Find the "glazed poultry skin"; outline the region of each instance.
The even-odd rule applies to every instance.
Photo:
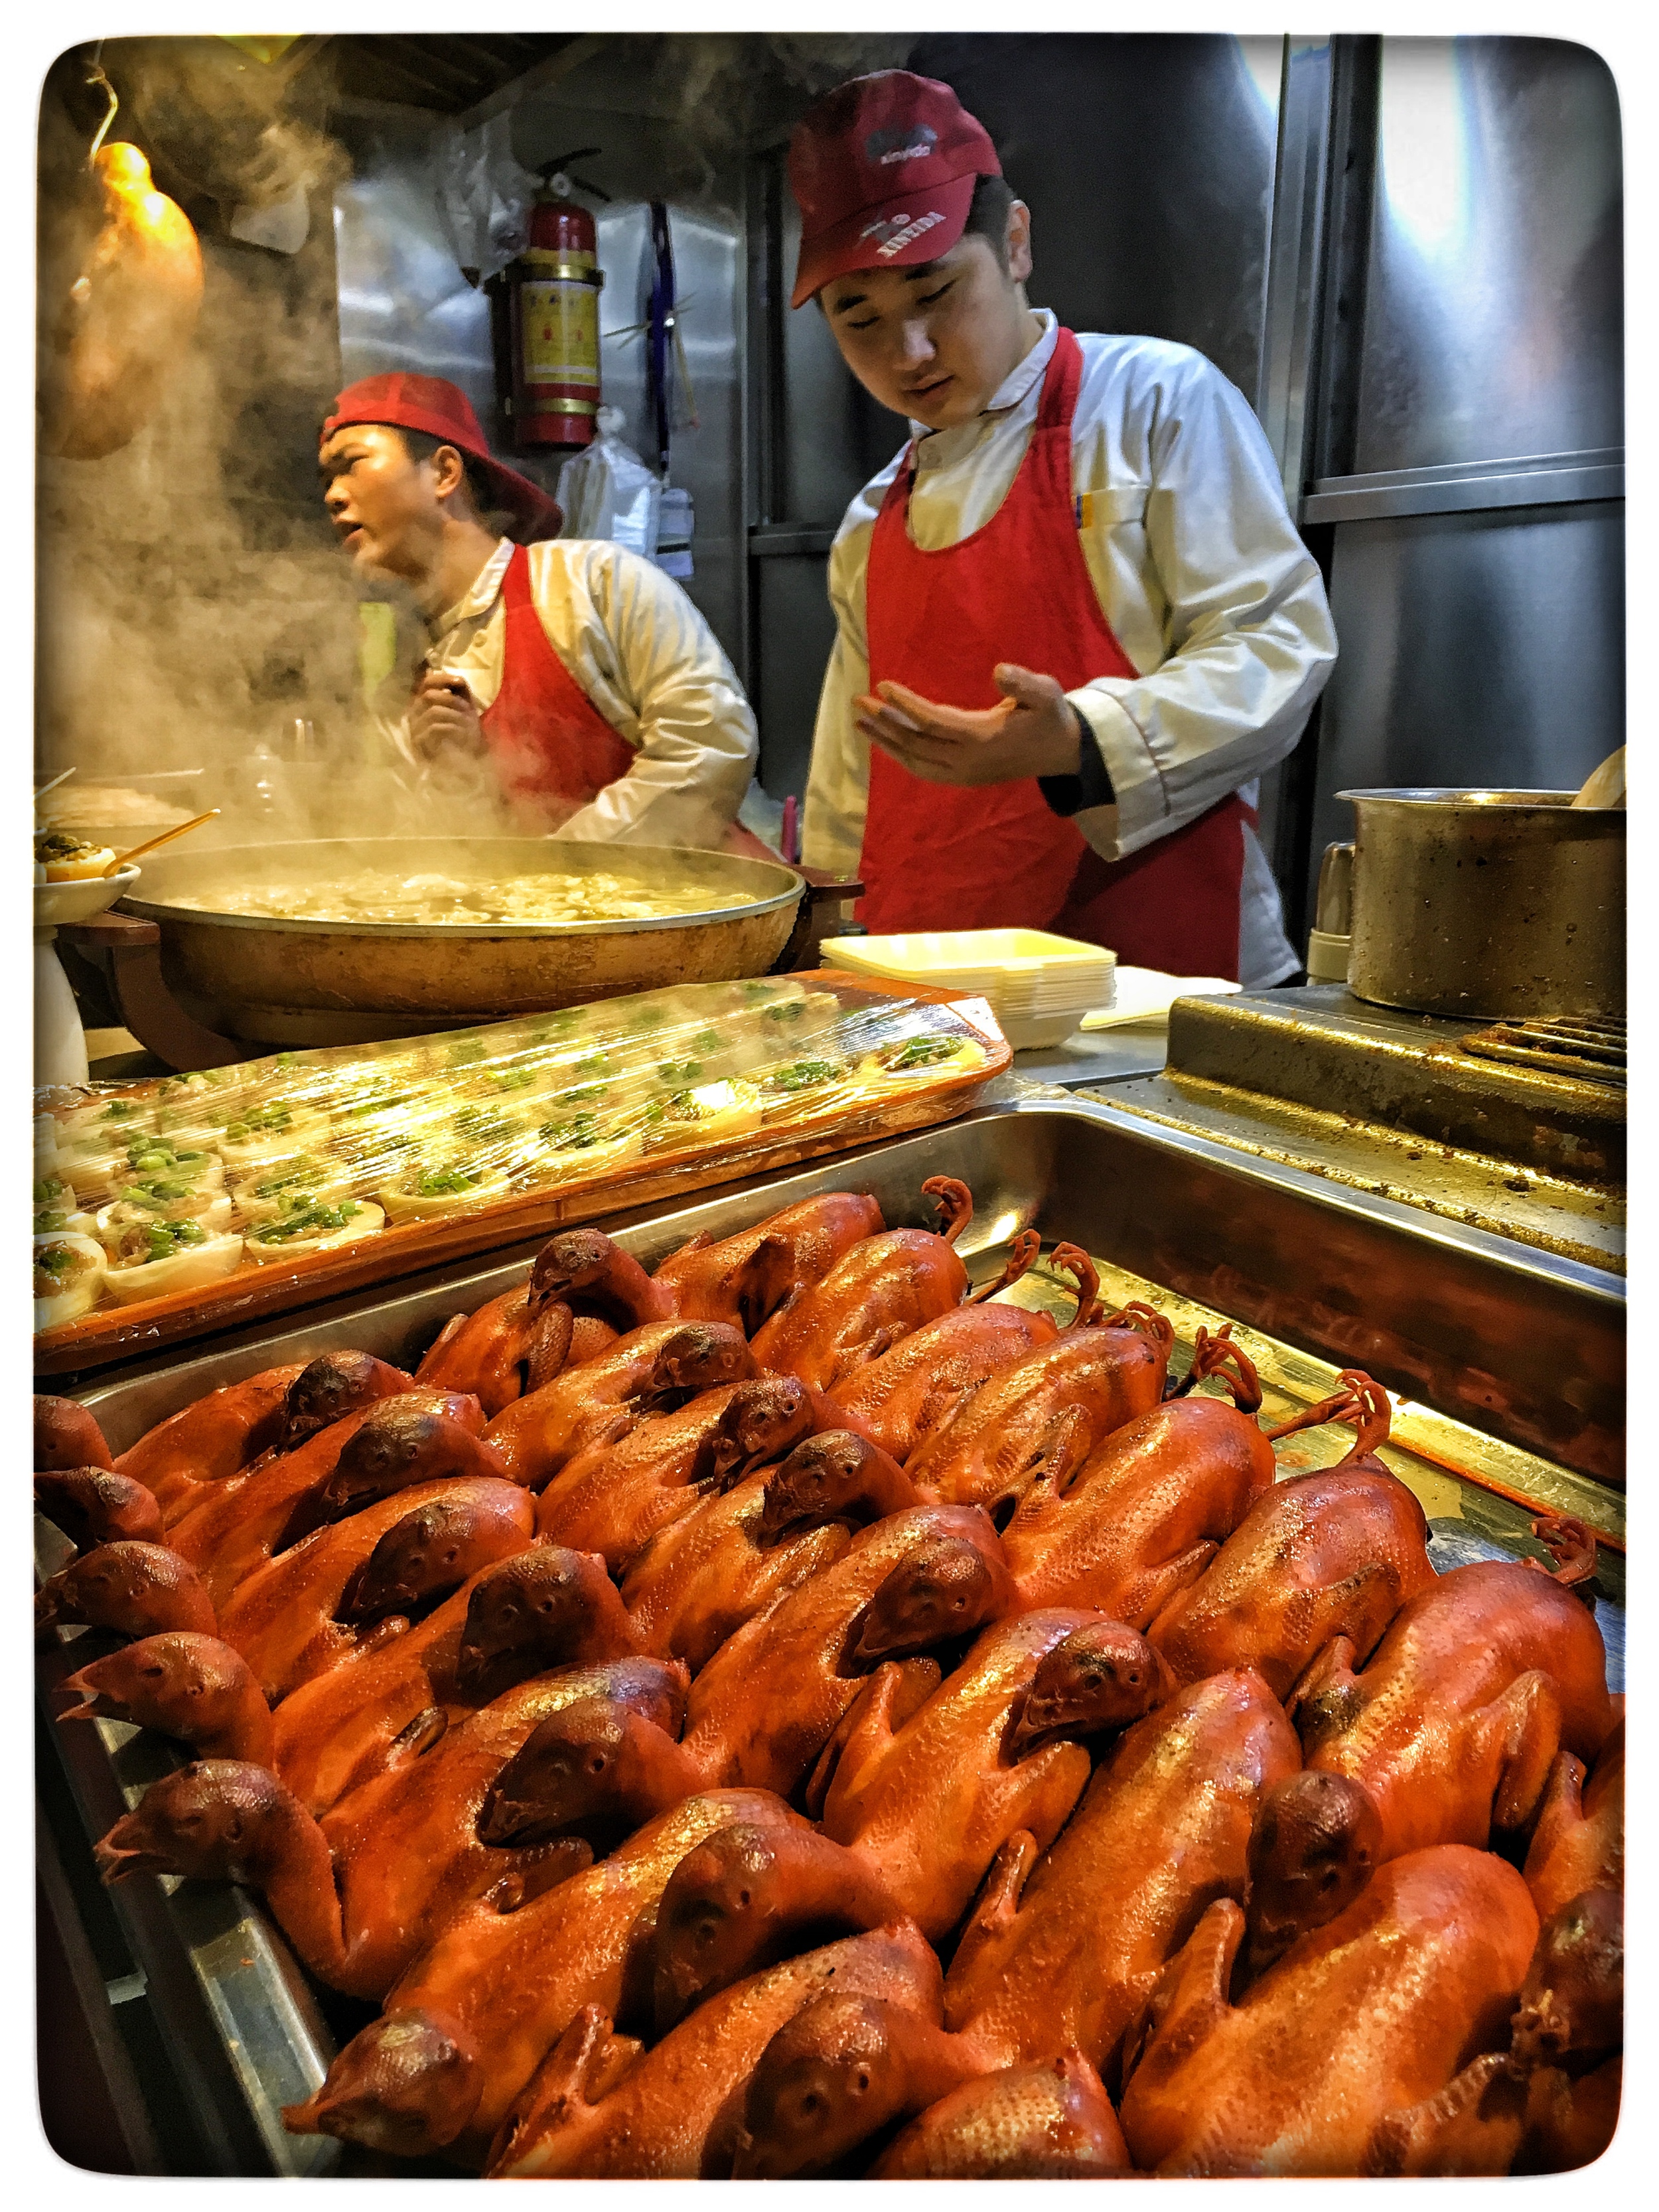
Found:
[[[774,1313],[757,1332],[753,1342],[757,1362],[775,1372],[793,1374],[811,1386],[829,1393],[919,1327],[957,1306],[969,1293],[966,1270],[953,1246],[972,1214],[972,1199],[965,1186],[952,1177],[933,1177],[922,1186],[940,1205],[944,1225],[939,1232],[908,1228],[883,1231],[851,1245],[830,1271]]]
[[[1025,1605],[1089,1604],[1138,1629],[1145,1629],[1175,1592],[1198,1577],[1255,1501],[1273,1485],[1275,1464],[1271,1442],[1250,1416],[1216,1397],[1187,1397],[1163,1405],[1115,1430],[1097,1447],[1063,1493],[1047,1475],[1029,1488],[1004,1532],[1010,1563]]]
[[[683,1753],[688,1774],[702,1777],[702,1787],[748,1786],[788,1791],[811,1766],[833,1729],[860,1692],[868,1663],[885,1655],[881,1647],[864,1652],[859,1623],[890,1577],[940,1544],[975,1582],[960,1629],[975,1627],[1001,1599],[1000,1547],[985,1517],[968,1509],[924,1507],[890,1516],[860,1534],[836,1564],[780,1601],[726,1641],[697,1676],[689,1702]],[[956,1627],[955,1619],[940,1619],[933,1638],[923,1632],[922,1645]]]
[[[1182,1691],[1127,1730],[1103,1764],[1056,1843],[1042,1856],[1016,1837],[998,1857],[946,1978],[945,2024],[1000,2053],[1001,2065],[1036,2063],[1074,2046],[1106,2074],[1121,2039],[1202,1905],[1218,1894],[1243,1896],[1250,1836],[1261,1797],[1301,1765],[1294,1732],[1261,1679],[1244,1670],[1215,1676]]]
[[[1046,1476],[1061,1489],[1100,1443],[1124,1424],[1158,1406],[1164,1389],[1172,1333],[1159,1316],[1157,1328],[1132,1313],[1073,1326],[1000,1370],[912,1454],[907,1471],[919,1488],[945,1501],[981,1505],[995,1515],[1017,1503],[1039,1477]]]
[[[599,1559],[554,1547],[533,1546],[476,1574],[419,1624],[377,1644],[373,1640],[286,1697],[273,1715],[277,1773],[309,1811],[318,1814],[401,1756],[415,1756],[433,1728],[464,1717],[526,1677],[557,1666],[591,1664],[636,1655],[639,1641]],[[491,1592],[505,1593],[522,1636],[521,1662],[510,1680],[467,1677],[466,1639]]]
[[[994,1618],[1011,1595],[1000,1545],[986,1517],[971,1510],[930,1507],[894,1516],[863,1532],[837,1562],[802,1588],[785,1595],[726,1641],[694,1681],[683,1742],[599,1699],[568,1710],[540,1728],[497,1779],[490,1812],[501,1833],[611,1831],[636,1824],[690,1793],[726,1786],[793,1790],[863,1688],[866,1668],[885,1657],[911,1655]]]
[[[538,1512],[538,1533],[554,1541],[601,1553],[614,1571],[625,1566],[659,1528],[693,1506],[701,1494],[739,1479],[754,1466],[782,1455],[812,1429],[816,1416],[811,1394],[794,1377],[768,1375],[704,1391],[683,1409],[641,1422],[627,1437],[598,1445],[569,1462],[541,1492]]]
[[[283,2116],[295,2131],[329,2133],[398,2155],[416,2156],[450,2147],[477,2165],[514,2101],[585,2005],[627,2027],[648,2019],[653,1911],[675,1866],[705,1835],[736,1820],[799,1825],[799,1817],[769,1793],[737,1790],[694,1796],[644,1826],[605,1859],[507,1915],[481,1903],[455,1917],[391,1991],[383,2013],[340,2052],[318,2094]]]
[[[1603,1644],[1592,1614],[1551,1576],[1515,1562],[1479,1562],[1441,1575],[1400,1612],[1364,1669],[1356,1674],[1340,1638],[1298,1686],[1293,1710],[1310,1767],[1352,1777],[1364,1784],[1379,1807],[1389,1856],[1445,1842],[1485,1847],[1494,1830],[1522,1832],[1540,1802],[1558,1748],[1593,1759],[1613,1728]]]
[[[839,1384],[829,1401],[836,1414],[902,1464],[996,1373],[1024,1352],[1054,1339],[1056,1326],[1046,1312],[994,1301],[956,1308],[923,1326]]]
[[[283,1365],[214,1390],[152,1428],[118,1459],[117,1469],[139,1480],[155,1495],[165,1519],[179,1517],[212,1483],[239,1472],[275,1443],[281,1431],[288,1389],[303,1370],[305,1362]]]
[[[901,1670],[888,1667],[853,1716],[824,1800],[822,1819],[825,1834],[859,1850],[876,1866],[906,1911],[933,1941],[946,1936],[965,1911],[995,1854],[1015,1832],[1027,1831],[1040,1851],[1050,1845],[1088,1783],[1089,1753],[1075,1740],[1011,1745],[1012,1729],[1043,1659],[1072,1635],[1105,1620],[1091,1612],[1059,1608],[1023,1614],[983,1631],[961,1666],[907,1716],[893,1710]]]
[[[562,1373],[544,1387],[515,1401],[489,1424],[484,1435],[509,1478],[538,1492],[584,1449],[601,1442],[617,1442],[652,1413],[670,1410],[698,1391],[755,1376],[757,1364],[739,1330],[723,1324],[672,1321],[647,1324],[623,1335],[603,1353]]]
[[[496,2177],[696,2179],[730,2173],[740,2130],[743,2093],[760,2053],[780,2027],[826,1989],[880,1997],[937,2017],[939,1993],[939,1961],[911,1923],[902,1923],[793,1959],[720,1993],[629,2066],[606,2094],[608,2067],[614,2067],[607,2023],[593,2007],[579,2015],[498,2133],[487,2172]]]
[[[378,1999],[411,1957],[425,1948],[459,1909],[513,1867],[514,1858],[483,1850],[453,1806],[404,1808],[404,1821],[391,1823],[364,1855],[337,1858],[319,1826],[264,1764],[211,1759],[181,1768],[154,1783],[137,1808],[118,1822],[94,1848],[100,1875],[108,1885],[137,1874],[161,1872],[240,1881],[263,1890],[275,1916],[307,1966],[320,1979],[354,1996]],[[568,1839],[517,1857],[540,1859],[544,1872],[568,1876],[592,1856],[586,1846]]]
[[[1537,1937],[1536,1917],[1520,1876],[1494,1856],[1454,1844],[1407,1855],[1388,1863],[1339,1918],[1304,1938],[1234,2003],[1226,1992],[1245,1920],[1231,1899],[1210,1905],[1154,2002],[1155,2030],[1126,2087],[1119,2117],[1137,2166],[1164,2175],[1335,2175],[1359,2172],[1373,2131],[1390,2112],[1442,2087],[1471,2057],[1503,2038]]]
[[[1131,2161],[1116,2115],[1095,2069],[1074,2050],[1051,2062],[982,2075],[949,2092],[908,2123],[869,2172],[877,2180],[963,2179],[1035,2180],[1101,2178],[1127,2172]]]
[[[1559,1754],[1547,1786],[1544,1803],[1533,1832],[1523,1870],[1541,1921],[1547,1921],[1573,1898],[1590,1890],[1624,1890],[1625,1729],[1622,1717],[1604,1742],[1586,1782],[1584,1763],[1565,1749]]]
[[[1402,1606],[1436,1580],[1426,1553],[1427,1525],[1420,1504],[1405,1485],[1380,1468],[1340,1465],[1276,1482],[1256,1498],[1198,1579],[1170,1598],[1150,1626],[1147,1636],[1182,1681],[1241,1665],[1254,1668],[1284,1699],[1321,1650],[1338,1634],[1345,1637],[1363,1662]]]
[[[289,1452],[268,1456],[237,1476],[228,1477],[169,1530],[168,1543],[199,1573],[216,1606],[223,1606],[245,1578],[264,1565],[281,1547],[297,1506],[327,1482],[347,1445],[381,1410],[375,1406],[346,1414]],[[413,1411],[441,1417],[474,1442],[484,1425],[477,1401],[454,1394],[416,1392],[411,1386],[387,1412],[400,1420]],[[469,1449],[457,1437],[457,1450],[465,1452],[465,1473],[500,1474],[489,1454]],[[422,1480],[427,1469],[411,1469],[406,1480]],[[448,1465],[461,1472],[459,1457],[451,1454]]]
[[[708,1839],[678,1868],[659,1911],[655,2002],[659,2033],[715,1990],[786,1954],[814,1931],[856,1932],[910,1916],[937,1942],[951,1933],[998,1849],[1014,1832],[1030,1850],[1052,1839],[1087,1778],[1089,1758],[1079,1739],[1119,1729],[1141,1717],[1168,1684],[1145,1639],[1098,1615],[1071,1612],[1024,1617],[986,1630],[962,1664],[941,1683],[937,1663],[919,1660],[881,1666],[825,1749],[805,1793],[809,1814],[823,1805],[823,1832],[752,1833],[735,1826]]]
[[[622,1597],[648,1650],[684,1659],[695,1674],[728,1638],[782,1595],[797,1589],[842,1558],[852,1543],[852,1529],[835,1520],[822,1525],[802,1522],[769,1544],[760,1540],[773,1468],[762,1467],[720,1495],[708,1497],[658,1532],[629,1564],[621,1584]]]
[[[1563,2172],[1592,2164],[1609,2146],[1620,2114],[1625,2002],[1622,1898],[1615,1891],[1592,1888],[1571,1898],[1544,1921],[1509,2027],[1506,2048],[1487,2050],[1434,2096],[1392,2110],[1373,2133],[1364,2160],[1366,2175],[1471,2176]]]
[[[301,1540],[244,1579],[220,1612],[220,1632],[252,1662],[264,1693],[273,1704],[358,1648],[367,1630],[388,1615],[410,1613],[420,1601],[452,1589],[489,1565],[526,1547],[534,1537],[534,1500],[517,1486],[493,1477],[457,1476],[398,1493]]]
[[[1607,1697],[1589,1528],[1557,1516],[1534,1523],[1554,1568],[1504,1559],[1435,1574],[1419,1498],[1383,1466],[1389,1395],[1360,1371],[1275,1429],[1231,1325],[1200,1331],[1182,1373],[1170,1319],[1149,1305],[1104,1310],[1095,1262],[1060,1244],[1046,1259],[1079,1286],[1071,1324],[996,1296],[1043,1256],[1034,1230],[1014,1237],[1001,1277],[969,1291],[969,1188],[935,1177],[939,1229],[888,1229],[874,1198],[831,1191],[646,1270],[598,1229],[558,1231],[516,1289],[449,1322],[416,1373],[351,1348],[250,1377],[162,1422],[118,1462],[75,1401],[36,1401],[36,1501],[82,1548],[37,1595],[37,1621],[102,1631],[63,1686],[76,1715],[148,1727],[186,1749],[97,1848],[106,1877],[234,1879],[258,1889],[307,1972],[378,2012],[287,2124],[501,2178],[1000,2179],[1555,2173],[1593,2161],[1617,2125],[1622,2080],[1623,1699]],[[1359,1431],[1340,1463],[1279,1480],[1279,1439],[1324,1421]]]
[[[653,1279],[672,1294],[681,1318],[727,1322],[751,1338],[771,1316],[823,1277],[854,1244],[884,1230],[881,1210],[874,1198],[854,1193],[831,1193],[799,1202],[747,1230],[714,1243],[697,1237],[662,1261]]]

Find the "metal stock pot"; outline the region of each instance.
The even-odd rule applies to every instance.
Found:
[[[1341,792],[1357,812],[1348,985],[1358,996],[1383,1005],[1451,1018],[1625,1014],[1626,815],[1622,809],[1571,806],[1571,792],[1409,787]]]

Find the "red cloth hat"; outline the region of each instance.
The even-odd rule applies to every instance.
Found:
[[[950,249],[963,234],[977,179],[1003,173],[988,133],[963,107],[948,85],[901,70],[890,70],[851,79],[814,106],[796,126],[788,148],[788,175],[802,217],[802,234],[792,306],[800,307],[833,277],[860,269],[903,266],[932,260]]]
[[[511,515],[514,526],[510,535],[525,544],[558,535],[563,520],[559,504],[531,480],[494,458],[470,401],[456,385],[444,379],[392,372],[361,380],[341,392],[321,431],[322,443],[346,425],[375,423],[423,433],[454,447],[479,468],[490,484],[497,505]]]

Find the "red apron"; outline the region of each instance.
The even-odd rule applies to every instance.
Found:
[[[1235,793],[1188,825],[1121,861],[1103,860],[1068,820],[1053,813],[1032,777],[969,789],[919,780],[872,745],[860,875],[867,889],[858,917],[872,933],[1018,926],[1044,928],[1115,950],[1124,962],[1181,974],[1237,978],[1244,823],[1253,817]],[[1075,336],[1062,328],[1046,374],[1033,439],[1006,497],[988,523],[955,545],[932,552],[916,547],[907,529],[915,448],[887,493],[872,533],[866,584],[870,684],[892,679],[938,702],[978,709],[998,702],[992,670],[1004,661],[1053,675],[1068,693],[1102,676],[1135,677],[1100,607],[1079,540],[1073,484],[1071,432],[1082,360]]]
[[[513,799],[560,823],[629,770],[635,750],[605,720],[573,678],[550,643],[532,598],[527,550],[520,545],[513,551],[501,585],[505,623],[501,686],[481,719],[485,738],[503,787]]]

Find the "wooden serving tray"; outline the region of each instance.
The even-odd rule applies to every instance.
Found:
[[[882,983],[882,979],[828,969],[805,972],[794,980],[874,1001],[887,998],[951,1004],[989,1048],[986,1066],[970,1073],[908,1079],[902,1092],[811,1112],[720,1149],[693,1145],[671,1157],[621,1164],[583,1181],[526,1191],[500,1203],[439,1219],[387,1227],[360,1245],[241,1267],[216,1285],[128,1304],[106,1307],[34,1337],[34,1368],[41,1376],[83,1372],[410,1274],[447,1261],[505,1247],[602,1216],[820,1158],[880,1137],[929,1127],[967,1111],[987,1084],[1008,1070],[1013,1056],[987,1003],[933,987]]]

